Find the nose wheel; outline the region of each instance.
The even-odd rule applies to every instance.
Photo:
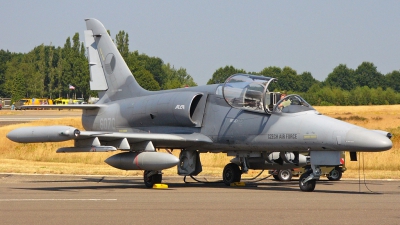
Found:
[[[299,184],[300,190],[306,192],[310,192],[314,191],[316,184],[316,179],[312,179],[313,177],[312,169],[311,171],[309,170],[301,175],[299,180]]]

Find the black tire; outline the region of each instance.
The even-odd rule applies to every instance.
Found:
[[[223,182],[228,186],[230,186],[230,184],[236,182],[240,182],[241,178],[241,171],[238,165],[233,163],[229,163],[224,167],[223,174]]]
[[[342,172],[341,168],[334,168],[334,170],[333,168],[327,176],[327,178],[331,181],[338,181],[340,180],[342,176]]]
[[[291,170],[289,169],[285,170],[280,170],[278,171],[278,175],[277,175],[279,180],[282,181],[291,181],[293,175]]]
[[[304,181],[311,173],[312,172],[308,172],[304,173],[300,176],[299,183],[300,190],[306,192],[310,192],[314,191],[316,185],[316,181],[317,180],[313,179],[305,183],[303,183],[303,179]]]
[[[148,176],[146,175],[152,171],[144,171],[144,183],[147,188],[152,188],[154,184],[161,183],[162,181],[162,174],[155,174],[151,176]]]
[[[273,177],[276,181],[280,181],[280,180],[278,175],[272,175]]]

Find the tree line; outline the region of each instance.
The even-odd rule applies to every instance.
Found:
[[[12,97],[13,102],[23,98],[64,98],[73,96],[82,97],[86,99],[90,96],[97,96],[96,92],[90,91],[89,82],[89,68],[84,44],[80,42],[79,32],[75,34],[72,38],[68,37],[63,47],[41,44],[28,53],[16,53],[0,49],[0,97]],[[400,71],[396,70],[385,75],[377,71],[376,65],[370,62],[363,62],[356,69],[352,69],[343,64],[337,65],[324,81],[317,81],[310,72],[297,73],[294,69],[287,67],[282,68],[273,66],[267,67],[258,72],[252,72],[230,66],[221,67],[215,71],[207,84],[222,83],[230,76],[237,73],[248,73],[277,78],[279,82],[271,86],[270,91],[286,91],[290,93],[298,93],[306,99],[311,105],[367,105],[400,104]],[[148,90],[163,90],[197,85],[184,68],[177,69],[157,57],[151,57],[137,51],[129,52],[129,35],[124,31],[119,31],[116,35],[114,41],[117,47],[135,78],[142,87]],[[73,85],[76,90],[70,90],[69,85]]]
[[[97,96],[97,92],[90,90],[89,84],[90,74],[86,51],[84,44],[80,42],[79,32],[75,34],[72,38],[68,37],[63,47],[57,47],[50,45],[41,44],[28,53],[14,53],[7,50],[0,50],[0,97],[11,97],[14,102],[22,98],[66,98],[74,96],[86,99],[90,96]],[[176,69],[168,63],[166,65],[161,58],[148,56],[145,54],[139,54],[138,51],[129,52],[129,35],[121,30],[116,36],[114,41],[139,84],[147,90],[156,90],[177,88],[197,85],[184,68]],[[71,84],[75,89],[71,91],[70,86]]]
[[[264,68],[261,72],[247,72],[242,69],[238,69],[232,66],[227,66],[217,69],[209,80],[207,84],[222,83],[230,76],[237,73],[248,73],[261,75],[278,79],[277,83],[270,85],[269,91],[286,91],[292,93],[300,94],[306,101],[313,105],[375,105],[396,104],[400,104],[400,71],[396,70],[385,75],[377,71],[377,67],[372,62],[363,62],[355,69],[348,68],[345,64],[341,64],[334,68],[323,82],[314,79],[310,72],[304,72],[299,74],[293,69],[289,67],[280,68],[272,66]]]

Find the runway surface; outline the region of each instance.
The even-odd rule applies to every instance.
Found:
[[[400,181],[369,180],[364,183],[359,184],[358,180],[344,180],[337,182],[324,181],[318,182],[315,191],[308,193],[299,191],[298,181],[280,182],[269,180],[243,187],[228,187],[220,183],[195,183],[185,184],[182,177],[164,177],[163,182],[169,185],[169,189],[148,189],[144,187],[141,177],[85,176],[51,175],[32,175],[0,174],[0,224],[400,224]]]
[[[79,117],[83,114],[81,110],[12,110],[14,111],[8,110],[3,110],[1,115],[0,113],[0,126],[3,126],[13,124],[23,123],[42,119],[51,119],[67,117]]]

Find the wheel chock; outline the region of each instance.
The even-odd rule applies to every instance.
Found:
[[[155,189],[167,189],[168,187],[168,185],[166,184],[154,184],[152,188]]]
[[[231,186],[242,186],[240,187],[245,186],[245,183],[243,182],[234,182],[229,185]]]

